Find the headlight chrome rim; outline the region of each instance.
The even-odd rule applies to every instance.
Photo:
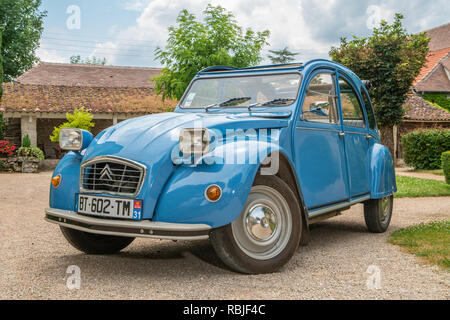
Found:
[[[179,142],[179,148],[182,153],[186,155],[202,155],[208,153],[210,150],[210,143],[211,137],[208,129],[204,128],[185,128],[180,131]],[[200,148],[193,145],[195,143],[195,139],[198,139],[201,138],[202,147]]]
[[[59,144],[61,149],[71,151],[79,151],[82,149],[83,143],[83,134],[81,130],[82,129],[74,128],[62,128],[60,132],[59,139]],[[64,139],[64,134],[68,134],[76,132],[78,134],[79,138],[79,142],[77,145],[73,146],[74,145],[73,141],[69,142],[73,145],[71,147],[70,144],[64,144],[62,140]],[[71,133],[66,133],[66,132],[70,132]]]

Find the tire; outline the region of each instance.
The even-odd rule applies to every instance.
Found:
[[[393,208],[393,195],[380,199],[371,199],[364,203],[364,215],[366,224],[369,231],[373,233],[384,233],[388,228],[391,220]]]
[[[301,211],[296,196],[286,183],[276,176],[258,176],[255,181],[243,210],[239,217],[229,225],[213,230],[210,235],[211,244],[223,262],[235,271],[247,274],[258,274],[275,272],[287,263],[292,257],[296,251],[300,242],[302,231],[302,222]]]
[[[102,254],[112,254],[116,253],[120,251],[129,245],[134,239],[134,238],[103,235],[89,233],[61,226],[60,228],[62,233],[67,240],[72,246],[81,251],[87,254],[101,255]]]

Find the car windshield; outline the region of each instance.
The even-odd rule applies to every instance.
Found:
[[[271,107],[286,106],[291,104],[296,101],[301,77],[299,73],[285,73],[287,74],[243,76],[235,76],[215,78],[201,78],[193,82],[181,103],[181,108],[198,109],[200,108],[208,110],[218,108],[236,108]]]

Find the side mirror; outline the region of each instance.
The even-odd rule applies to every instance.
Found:
[[[372,86],[371,82],[368,80],[362,80],[362,84],[363,83],[367,90],[370,90]]]

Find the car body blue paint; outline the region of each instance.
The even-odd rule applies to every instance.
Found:
[[[337,126],[302,121],[302,107],[307,86],[312,76],[320,70],[327,70],[337,77],[339,73],[346,77],[358,93],[358,98],[362,100],[359,88],[363,87],[361,80],[350,70],[338,64],[325,60],[313,60],[304,65],[290,65],[269,69],[229,69],[225,72],[213,71],[200,73],[193,79],[223,76],[286,73],[298,72],[302,77],[297,100],[289,106],[246,109],[231,107],[218,110],[184,109],[179,106],[171,113],[150,115],[125,121],[103,131],[81,152],[70,152],[61,161],[54,173],[62,176],[61,185],[57,188],[50,187],[50,207],[74,211],[76,195],[79,191],[80,163],[102,156],[111,156],[132,160],[143,165],[147,168],[144,184],[136,198],[143,200],[143,218],[155,221],[193,224],[205,223],[215,228],[229,224],[239,215],[246,201],[255,177],[263,159],[256,157],[256,161],[245,164],[225,164],[215,161],[221,148],[234,147],[238,151],[236,156],[253,157],[255,150],[263,150],[268,154],[275,151],[282,153],[292,166],[302,202],[306,211],[328,206],[334,203],[347,202],[364,193],[375,199],[392,194],[396,191],[395,177],[392,159],[387,149],[379,144],[379,132],[368,128],[365,110],[366,128],[348,128],[342,124]],[[172,152],[178,144],[181,129],[195,127],[195,122],[201,122],[204,127],[222,133],[223,144],[200,158],[213,164],[177,164],[172,161]],[[212,184],[219,185],[223,191],[221,199],[213,204],[204,198],[205,189]],[[248,141],[244,142],[228,132],[232,129],[252,130]],[[278,135],[261,142],[259,138],[272,129],[278,129]],[[346,133],[344,140],[339,135],[340,131]]]

